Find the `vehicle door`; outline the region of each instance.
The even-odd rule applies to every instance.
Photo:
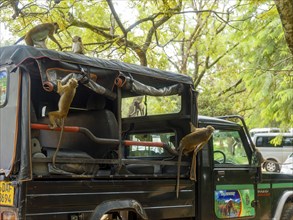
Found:
[[[282,163],[284,163],[289,156],[293,151],[293,135],[291,136],[286,135],[288,136],[283,136],[282,143],[283,148],[282,155],[283,153],[282,158],[281,164]]]
[[[216,129],[211,140],[212,148],[213,187],[214,197],[214,218],[218,219],[247,218],[254,217],[256,213],[254,205],[254,201],[256,201],[256,190],[255,179],[257,168],[250,165],[251,151],[247,141],[247,138],[240,126],[228,129],[225,127],[215,127]]]

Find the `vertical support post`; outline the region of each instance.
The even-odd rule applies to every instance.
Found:
[[[195,91],[193,87],[190,87],[190,103],[191,107],[190,105],[191,111],[191,122],[192,122],[194,126],[198,127],[198,107],[197,103],[198,93],[199,92]]]
[[[118,154],[118,158],[119,162],[117,172],[119,172],[123,165],[122,159],[124,158],[124,153],[123,155],[124,150],[124,146],[122,140],[122,126],[121,109],[122,98],[121,93],[121,88],[119,87],[117,87],[118,96],[117,101],[117,109],[118,125],[119,133],[118,131],[119,137],[119,143]]]

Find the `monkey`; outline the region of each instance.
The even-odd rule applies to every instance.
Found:
[[[139,113],[142,117],[145,113],[144,114],[144,109],[143,96],[139,96],[139,97],[134,98],[130,106],[129,110],[128,117],[134,117],[139,115]]]
[[[212,135],[212,134],[215,129],[211,126],[209,125],[205,128],[195,128],[192,123],[190,123],[191,129],[191,133],[186,135],[181,139],[178,150],[179,150],[178,158],[177,177],[176,196],[179,197],[180,171],[181,164],[182,154],[186,155],[192,152],[193,152],[193,156],[190,174],[190,178],[192,179],[192,171],[195,172],[196,161],[196,155],[198,151],[202,149],[202,148],[208,141]]]
[[[73,53],[84,54],[84,48],[81,37],[77,36],[74,36],[72,40],[73,44],[72,45],[72,49]]]
[[[275,165],[279,165],[279,166],[283,163],[279,163],[273,160],[267,159],[264,158],[262,154],[259,150],[260,149],[255,148],[256,156],[258,158],[255,158],[259,164],[258,165],[260,168],[265,169],[266,163],[274,163]]]
[[[57,80],[57,92],[60,96],[60,98],[58,104],[58,109],[57,111],[49,112],[48,114],[50,122],[50,126],[49,124],[50,129],[54,129],[58,126],[61,127],[61,130],[56,150],[53,156],[53,165],[55,168],[55,163],[57,154],[60,148],[63,133],[64,129],[64,123],[65,119],[67,116],[70,106],[75,95],[77,86],[78,86],[78,81],[74,78],[72,78],[68,80],[68,82],[64,85],[62,85],[61,80]]]
[[[56,23],[42,23],[44,24],[40,24],[31,29],[22,37],[13,44],[15,45],[24,39],[27,45],[32,46],[37,46],[41,48],[45,48],[47,49],[46,43],[45,42],[47,38],[48,37],[57,44],[60,50],[62,50],[62,48],[60,44],[58,42],[53,35],[55,33],[56,35],[58,28],[59,30],[59,25]]]
[[[138,117],[139,113],[142,117],[144,114],[144,103],[142,102],[143,98],[144,97],[139,97],[141,98],[136,99],[134,103],[134,105],[136,109],[136,114]]]

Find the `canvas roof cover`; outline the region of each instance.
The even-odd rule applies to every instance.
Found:
[[[182,74],[178,74],[171,72],[143,66],[121,62],[117,60],[107,60],[98,58],[94,58],[83,55],[77,54],[70,52],[62,52],[46,49],[39,48],[35,48],[30,46],[18,45],[13,46],[9,46],[0,48],[0,65],[9,64],[14,64],[19,66],[23,64],[32,59],[37,60],[48,59],[54,61],[58,61],[62,63],[72,64],[79,65],[96,68],[115,71],[119,71],[131,74],[134,78],[137,76],[150,76],[154,78],[170,81],[172,81],[175,83],[193,84],[191,77]]]

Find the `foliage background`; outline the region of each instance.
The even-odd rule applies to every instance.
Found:
[[[71,38],[76,35],[82,36],[87,56],[99,57],[109,59],[118,59],[124,61],[172,71],[188,75],[193,79],[196,89],[200,92],[199,101],[199,114],[214,116],[220,115],[237,114],[244,116],[250,127],[293,127],[293,75],[292,71],[293,57],[285,40],[283,27],[274,1],[258,0],[254,1],[242,0],[107,0],[66,0],[61,1],[45,0],[2,0],[0,4],[0,21],[13,34],[9,40],[1,41],[1,46],[12,44],[34,26],[41,23],[57,21],[61,29],[56,37],[63,47],[63,51],[71,51]],[[57,50],[57,46],[49,40],[48,47]],[[4,32],[2,25],[1,36]]]

